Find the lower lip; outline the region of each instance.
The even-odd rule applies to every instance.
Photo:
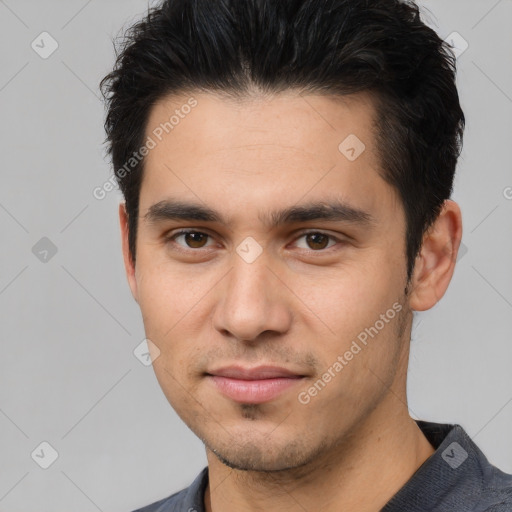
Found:
[[[221,392],[228,397],[235,401],[242,403],[251,403],[253,404],[265,402],[271,400],[279,395],[302,380],[302,377],[284,377],[255,380],[244,380],[211,375],[210,377]]]

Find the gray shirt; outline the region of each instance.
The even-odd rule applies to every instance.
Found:
[[[394,495],[380,512],[512,512],[512,475],[506,474],[490,464],[485,456],[461,426],[417,421],[419,427],[436,450],[420,467],[403,487]],[[208,481],[208,468],[205,467],[190,486],[162,500],[133,512],[204,512],[204,494]]]

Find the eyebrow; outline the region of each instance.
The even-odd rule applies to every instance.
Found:
[[[267,212],[258,216],[259,220],[268,228],[272,229],[281,225],[321,220],[328,221],[341,221],[363,226],[368,226],[375,223],[375,218],[369,213],[338,200],[330,201],[312,202],[300,205],[295,205],[281,210]],[[206,206],[200,204],[177,200],[163,200],[152,205],[143,217],[146,222],[153,224],[171,220],[192,221],[215,222],[225,225],[230,223],[218,212]]]

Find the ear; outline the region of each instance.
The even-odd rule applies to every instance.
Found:
[[[434,223],[425,234],[420,252],[416,259],[412,280],[410,300],[410,305],[413,310],[422,311],[432,308],[442,297],[446,291],[453,275],[462,235],[462,219],[459,206],[453,200],[446,200],[438,217]]]
[[[129,248],[128,235],[129,231],[128,224],[128,215],[126,211],[125,203],[119,203],[119,215],[121,234],[122,248],[125,270],[128,282],[133,296],[136,302],[138,302],[138,296],[137,283],[135,273],[135,266],[131,258]]]

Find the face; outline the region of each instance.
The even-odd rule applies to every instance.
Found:
[[[164,99],[152,109],[146,133],[156,144],[148,153],[141,187],[135,270],[128,265],[128,276],[133,295],[140,305],[147,338],[153,343],[154,370],[167,399],[188,426],[220,460],[231,467],[264,471],[299,467],[318,458],[347,439],[355,429],[389,406],[389,389],[394,386],[405,388],[405,368],[401,366],[408,349],[411,311],[403,292],[406,286],[405,215],[396,193],[381,177],[373,127],[374,107],[370,97],[362,94],[337,99],[318,95],[303,96],[289,92],[269,98],[259,97],[236,102],[205,93]],[[160,128],[178,110],[181,114],[167,133]]]

